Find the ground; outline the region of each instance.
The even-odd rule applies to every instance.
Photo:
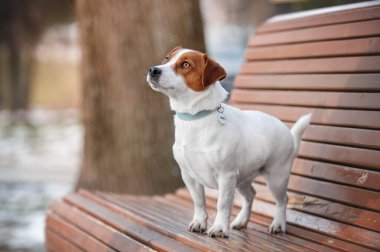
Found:
[[[9,125],[6,111],[0,112],[0,246],[0,251],[44,251],[44,220],[46,211],[52,200],[72,191],[79,165],[82,145],[82,127],[79,122],[79,112],[75,110],[54,110],[34,109],[29,114],[31,125]]]

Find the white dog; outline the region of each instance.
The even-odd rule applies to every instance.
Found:
[[[309,124],[311,115],[302,116],[290,130],[279,119],[258,111],[242,111],[223,103],[226,99],[228,94],[218,82],[226,76],[225,70],[217,63],[206,55],[197,51],[176,47],[168,54],[162,64],[151,68],[146,80],[153,89],[163,93],[169,97],[171,107],[176,113],[175,120],[175,142],[173,146],[174,157],[180,166],[182,177],[192,197],[194,204],[194,217],[189,226],[190,231],[203,232],[207,230],[207,217],[204,186],[219,190],[217,206],[217,214],[213,225],[205,232],[210,236],[228,237],[229,224],[235,188],[244,200],[241,210],[231,225],[236,229],[245,228],[249,220],[255,192],[252,183],[256,176],[261,175],[265,177],[268,186],[276,201],[276,212],[272,223],[269,228],[269,233],[286,232],[286,211],[287,199],[286,190],[293,160],[298,150],[300,140],[303,133]]]

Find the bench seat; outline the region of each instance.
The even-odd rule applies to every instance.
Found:
[[[288,188],[287,234],[268,235],[267,229],[274,215],[275,207],[273,199],[266,187],[263,178],[258,177],[254,184],[257,194],[253,204],[251,219],[247,229],[241,231],[231,230],[229,239],[207,237],[206,235],[189,232],[187,227],[192,218],[193,205],[187,190],[183,188],[172,194],[149,197],[82,191],[70,194],[52,204],[47,215],[46,224],[46,246],[49,251],[143,251],[147,250],[168,251],[374,251],[380,251],[380,0],[340,7],[274,17],[262,25],[250,39],[241,71],[236,78],[229,103],[239,108],[259,110],[278,117],[290,128],[300,116],[312,112],[311,124],[304,134],[298,155],[294,162]],[[217,191],[207,190],[207,203],[210,227],[215,215]],[[237,215],[241,201],[236,197],[232,216]]]

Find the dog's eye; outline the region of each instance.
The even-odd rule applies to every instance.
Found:
[[[186,68],[190,67],[190,64],[186,61],[185,61],[181,63],[181,67],[185,69]]]

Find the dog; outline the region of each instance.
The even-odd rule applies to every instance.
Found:
[[[188,230],[195,232],[204,232],[211,237],[229,237],[229,223],[235,190],[243,197],[242,208],[231,224],[232,228],[239,229],[246,228],[249,221],[253,200],[256,193],[252,183],[257,176],[261,175],[266,179],[267,185],[276,202],[276,209],[274,218],[268,229],[270,233],[286,232],[286,214],[287,198],[286,191],[293,161],[297,153],[302,135],[310,122],[311,114],[302,116],[290,130],[279,119],[259,111],[244,111],[223,103],[228,98],[228,93],[221,85],[219,81],[226,77],[226,73],[223,67],[204,53],[193,50],[177,47],[169,52],[161,64],[150,68],[147,77],[147,81],[152,89],[168,96],[171,108],[176,113],[174,117],[175,131],[175,142],[173,146],[173,154],[180,168],[182,178],[193,200],[194,206],[194,215]],[[213,225],[207,230],[207,216],[205,200],[205,187],[218,190],[217,213]]]

